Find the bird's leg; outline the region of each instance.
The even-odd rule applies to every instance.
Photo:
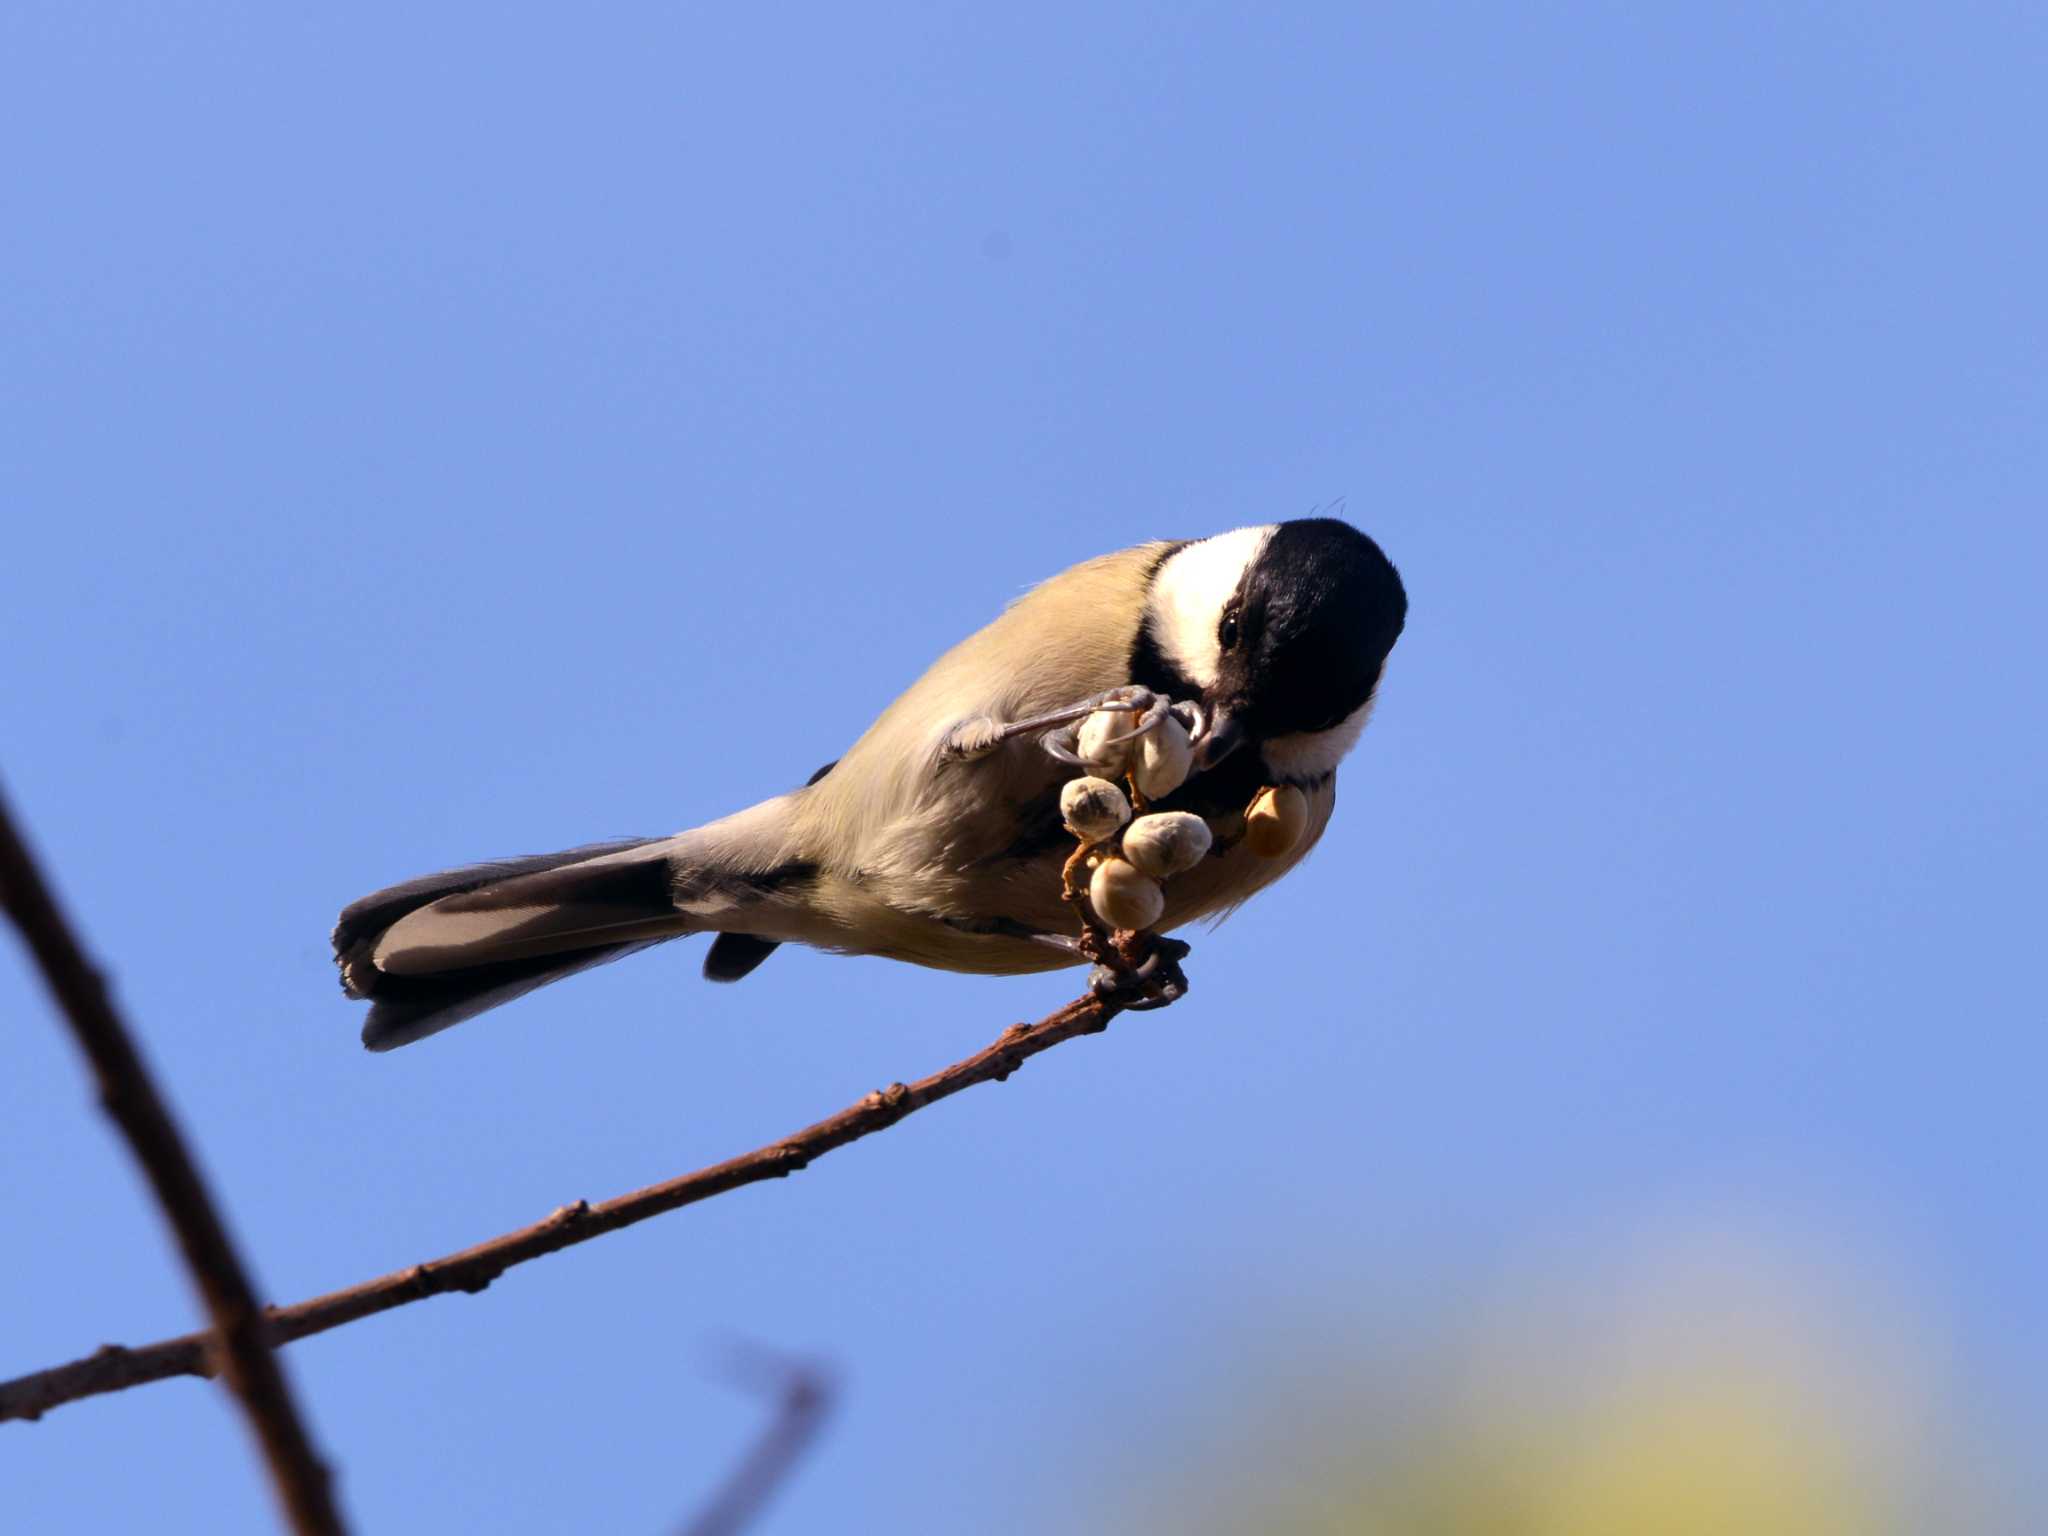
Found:
[[[983,715],[956,723],[941,740],[940,755],[942,761],[962,761],[982,757],[1010,740],[1036,732],[1046,732],[1046,749],[1061,760],[1079,765],[1074,752],[1075,726],[1098,710],[1109,709],[1140,714],[1139,726],[1118,741],[1149,732],[1176,707],[1171,700],[1141,685],[1126,685],[1045,714],[1018,721],[1003,722]]]

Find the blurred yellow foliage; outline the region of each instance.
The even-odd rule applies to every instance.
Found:
[[[1135,1500],[1110,1529],[1318,1536],[1945,1536],[2048,1528],[1989,1515],[1994,1501],[1979,1480],[1992,1458],[1945,1422],[1911,1309],[1886,1309],[1867,1276],[1810,1272],[1776,1252],[1720,1234],[1659,1251],[1648,1264],[1582,1267],[1509,1286],[1507,1297],[1447,1326],[1378,1363],[1334,1357],[1278,1362],[1270,1380],[1230,1383],[1224,1394],[1244,1423]]]

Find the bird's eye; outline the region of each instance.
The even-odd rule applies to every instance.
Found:
[[[1219,630],[1219,639],[1221,647],[1224,651],[1232,651],[1237,647],[1240,637],[1239,621],[1235,611],[1224,614]]]

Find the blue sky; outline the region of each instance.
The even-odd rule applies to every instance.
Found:
[[[1665,1241],[1820,1254],[1822,1311],[1899,1296],[1928,1341],[1927,1412],[2019,1445],[2048,1425],[2048,1255],[2039,1210],[2041,746],[2048,232],[2042,201],[2048,25],[2032,6],[1096,7],[739,12],[694,8],[13,6],[0,19],[0,507],[0,779],[117,987],[271,1296],[297,1299],[739,1151],[960,1055],[1071,994],[1066,977],[984,981],[787,951],[738,988],[702,985],[696,940],[596,973],[393,1057],[363,1054],[325,953],[333,912],[368,888],[451,862],[691,825],[802,780],[937,654],[1030,582],[1104,549],[1342,506],[1403,568],[1412,616],[1326,842],[1306,867],[1196,946],[1188,1003],[1076,1044],[779,1185],[728,1197],[448,1298],[292,1347],[286,1359],[361,1529],[658,1530],[718,1479],[760,1419],[713,1369],[734,1337],[829,1359],[845,1384],[838,1418],[767,1529],[1101,1530],[1100,1483],[1170,1479],[1249,1362],[1332,1360],[1499,1309],[1534,1270],[1598,1297]],[[133,1173],[14,946],[0,947],[0,1137],[12,1234],[0,1272],[0,1373],[191,1326],[196,1310]],[[269,1498],[225,1399],[184,1381],[0,1429],[9,1524],[39,1531],[268,1529]]]

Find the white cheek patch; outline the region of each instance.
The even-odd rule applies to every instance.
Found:
[[[1296,733],[1271,739],[1264,744],[1262,754],[1269,769],[1282,779],[1316,780],[1332,772],[1357,742],[1371,715],[1377,696],[1377,688],[1364,704],[1333,726],[1321,731]]]
[[[1151,632],[1161,652],[1178,671],[1205,690],[1215,685],[1220,674],[1221,647],[1217,632],[1224,606],[1238,588],[1248,567],[1261,555],[1276,530],[1272,524],[1240,529],[1191,544],[1169,557],[1154,579],[1149,611]]]

